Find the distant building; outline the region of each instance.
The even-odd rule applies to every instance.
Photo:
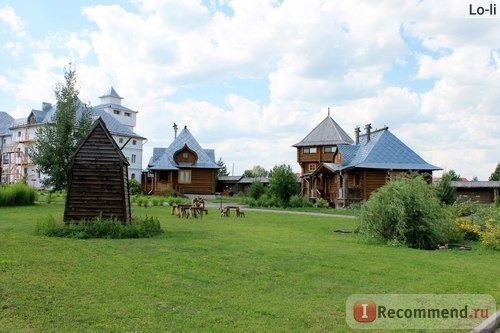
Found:
[[[35,188],[42,188],[42,182],[45,176],[38,171],[36,165],[29,159],[29,150],[35,145],[36,137],[36,131],[43,126],[51,123],[57,110],[52,104],[43,102],[41,110],[32,109],[27,118],[15,119],[0,112],[0,134],[2,141],[1,160],[2,172],[0,180],[2,184],[15,183],[25,179],[28,184]],[[100,104],[91,108],[93,119],[101,118],[116,142],[129,162],[128,178],[136,178],[139,182],[142,169],[142,159],[143,145],[146,138],[134,132],[138,112],[121,105],[121,98],[112,87],[107,93],[100,97]],[[79,118],[83,112],[83,106],[76,111]]]
[[[458,202],[462,202],[470,200],[481,203],[490,204],[496,202],[500,196],[500,181],[451,181],[450,184],[452,187],[456,189],[456,199]]]
[[[323,198],[338,207],[345,207],[352,203],[368,199],[371,194],[386,183],[388,179],[394,178],[403,172],[414,171],[427,175],[430,182],[432,178],[432,171],[441,169],[426,162],[390,132],[387,127],[373,131],[370,123],[365,126],[365,134],[360,134],[359,126],[355,130],[355,141],[351,138],[329,115],[301,141],[292,146],[297,147],[297,160],[302,170],[301,194],[312,200]]]
[[[214,194],[216,183],[216,172],[220,167],[215,161],[215,153],[213,149],[203,149],[185,126],[182,131],[167,148],[154,148],[152,156],[148,164],[147,171],[143,179],[143,188],[146,193],[163,194],[167,192],[183,195],[186,194]]]

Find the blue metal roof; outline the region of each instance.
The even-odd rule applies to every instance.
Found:
[[[14,121],[14,118],[7,113],[5,112],[0,111],[0,135],[3,136],[10,134],[9,129],[12,125]]]
[[[123,98],[119,96],[113,87],[109,87],[111,88],[103,95],[98,98],[109,97],[113,97],[121,99],[123,99]]]
[[[202,148],[186,127],[185,127],[182,132],[178,135],[168,148],[154,148],[152,156],[148,164],[148,169],[153,170],[177,170],[181,167],[215,169],[221,168],[215,163],[215,154],[213,150],[206,150]],[[184,148],[186,147],[195,152],[198,158],[197,162],[194,164],[185,165],[177,164],[173,159],[175,153]]]
[[[386,127],[382,129],[374,131],[370,133],[370,139],[368,142],[366,134],[359,136],[359,144],[353,145],[339,145],[338,149],[342,156],[342,164],[333,168],[340,170],[352,168],[370,168],[383,169],[406,170],[440,170],[440,168],[430,164],[424,160],[390,132]]]
[[[350,144],[354,142],[344,130],[328,115],[324,120],[313,129],[303,140],[298,143],[294,144],[293,147],[320,146],[325,146],[343,144]]]

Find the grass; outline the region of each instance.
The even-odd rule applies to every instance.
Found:
[[[63,206],[59,204],[39,204],[28,208],[0,208],[0,332],[192,332],[196,331],[237,332],[351,332],[345,321],[345,302],[348,296],[357,293],[487,293],[500,300],[500,268],[497,264],[500,253],[479,248],[473,251],[424,251],[360,242],[353,234],[335,234],[334,229],[354,229],[357,221],[353,219],[247,211],[244,219],[233,217],[222,219],[214,209],[202,219],[178,219],[170,214],[170,207],[133,207],[133,215],[158,217],[165,232],[158,236],[146,239],[95,239],[81,240],[35,236],[36,223],[49,215],[62,216]]]

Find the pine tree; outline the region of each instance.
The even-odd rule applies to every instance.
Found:
[[[226,176],[230,175],[225,164],[221,157],[220,157],[217,163],[218,164],[220,168],[217,171],[217,177]]]
[[[490,181],[500,181],[500,163],[498,163],[496,168],[494,172],[490,175],[489,180]]]
[[[65,81],[64,84],[57,82],[55,89],[55,96],[57,101],[55,114],[52,119],[36,132],[36,142],[30,154],[33,163],[37,165],[37,170],[47,176],[43,181],[45,186],[50,187],[54,190],[59,190],[67,188],[68,174],[72,156],[88,134],[92,126],[92,117],[90,107],[81,102],[78,97],[79,91],[76,86],[76,70],[71,68],[71,64],[65,71],[64,77]]]

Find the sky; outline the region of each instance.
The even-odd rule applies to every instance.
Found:
[[[280,164],[290,164],[295,172],[300,171],[292,145],[302,140],[328,113],[353,138],[354,127],[371,123],[374,129],[388,126],[390,131],[428,162],[447,171],[452,170],[469,179],[487,180],[500,160],[500,13],[477,15],[479,6],[487,9],[490,2],[455,0],[425,1],[407,0],[331,0],[132,0],[128,1],[98,0],[0,0],[0,109],[16,118],[27,117],[31,109],[40,109],[43,102],[55,103],[54,89],[57,82],[62,82],[65,70],[71,62],[76,71],[81,100],[98,106],[100,97],[112,86],[122,98],[123,105],[139,112],[135,132],[149,139],[144,146],[143,166],[146,167],[154,147],[167,147],[174,138],[173,123],[187,127],[203,148],[215,149],[216,159],[222,158],[231,174],[239,175],[256,165],[269,169]]]

